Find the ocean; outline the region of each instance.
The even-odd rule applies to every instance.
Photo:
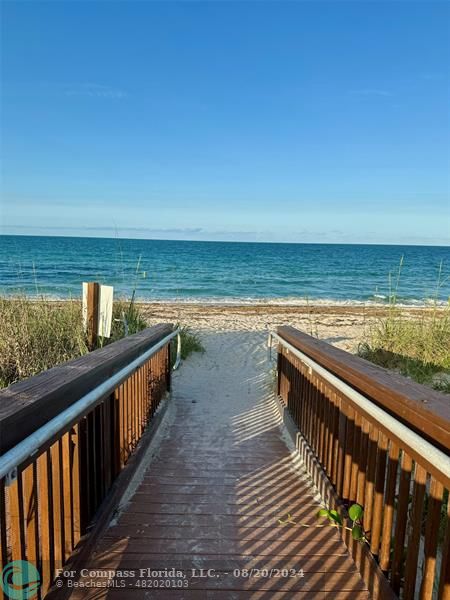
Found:
[[[450,247],[261,243],[177,241],[127,239],[21,236],[0,236],[0,294],[22,293],[53,298],[80,297],[82,281],[95,281],[114,286],[116,297],[130,297],[134,290],[137,299],[152,301],[167,301],[241,303],[266,302],[284,304],[357,303],[386,304],[395,283],[402,256],[403,260],[397,298],[400,304],[421,305],[436,297],[443,303],[450,297]],[[442,272],[438,287],[440,264]]]

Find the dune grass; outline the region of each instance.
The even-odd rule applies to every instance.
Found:
[[[181,345],[181,358],[184,360],[189,356],[194,353],[200,353],[202,354],[206,351],[197,333],[193,332],[188,326],[183,326],[179,324],[176,326],[180,327]]]
[[[79,356],[88,352],[86,336],[83,330],[81,304],[78,300],[59,303],[44,300],[36,302],[25,296],[0,297],[0,388],[45,370],[57,364]]]
[[[427,312],[417,317],[407,317],[400,311],[390,311],[388,316],[380,319],[370,327],[367,340],[359,346],[359,355],[379,365],[396,371],[419,382],[450,393],[450,306],[444,310]]]
[[[0,389],[11,384],[44,371],[58,364],[85,354],[89,351],[87,341],[82,322],[82,306],[80,300],[70,300],[62,302],[49,301],[43,297],[37,300],[23,295],[11,297],[0,297]],[[99,347],[145,329],[148,325],[133,297],[131,300],[119,300],[114,302],[111,338],[98,340]],[[204,352],[203,347],[198,336],[187,327],[181,327],[182,345],[182,358],[185,359],[194,352]]]
[[[132,298],[131,300],[122,299],[115,301],[114,300],[111,330],[111,336],[107,342],[110,343],[126,336],[134,334],[144,329],[148,326],[144,317]]]
[[[369,327],[364,341],[360,345],[358,351],[359,355],[378,365],[394,370],[420,383],[428,385],[443,392],[450,393],[450,301],[444,306],[438,303],[439,292],[444,281],[441,264],[435,292],[430,301],[430,308],[424,310],[418,315],[411,315],[400,308],[397,301],[401,270],[403,261],[401,260],[392,293],[390,295],[387,315],[379,319]]]

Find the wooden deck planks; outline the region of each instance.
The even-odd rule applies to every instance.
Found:
[[[230,403],[229,411],[220,402],[220,394],[207,396],[199,382],[195,395],[175,395],[172,419],[154,460],[149,464],[136,491],[114,524],[107,529],[99,540],[87,567],[91,571],[113,570],[117,571],[135,571],[134,575],[124,579],[124,587],[85,587],[74,590],[71,599],[134,598],[193,600],[201,599],[322,600],[367,600],[369,594],[336,530],[330,527],[317,527],[316,513],[319,506],[312,484],[285,444],[274,416],[273,402],[269,395],[257,403],[251,398],[246,403]],[[141,579],[139,569],[154,571],[166,569],[182,570],[184,578],[150,577],[151,582],[175,580],[188,588],[154,589],[135,586]],[[88,575],[80,578],[79,583],[102,582],[103,576]],[[285,520],[289,512],[294,523],[280,525],[279,519]],[[208,576],[199,577],[199,569],[212,570]],[[216,419],[218,409],[225,413],[226,418]]]

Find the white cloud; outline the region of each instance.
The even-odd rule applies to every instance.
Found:
[[[378,89],[364,88],[362,89],[351,90],[348,92],[352,95],[367,96],[372,96],[389,97],[393,96],[393,94],[390,90]]]
[[[100,98],[118,100],[128,97],[128,93],[120,89],[93,83],[84,83],[82,84],[74,84],[67,86],[64,92],[65,96],[81,96],[95,98]]]

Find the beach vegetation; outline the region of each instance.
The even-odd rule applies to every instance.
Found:
[[[366,534],[363,527],[362,522],[364,511],[362,506],[358,504],[352,504],[348,510],[348,516],[352,523],[352,527],[346,527],[342,517],[337,510],[332,510],[323,508],[318,511],[316,515],[317,519],[326,518],[333,527],[344,528],[351,531],[353,539],[362,542],[367,541]]]
[[[351,523],[351,527],[346,525],[343,517],[340,512],[334,509],[320,508],[315,515],[317,520],[325,518],[329,526],[350,531],[354,540],[362,542],[367,542],[366,532],[364,530],[362,522],[364,511],[362,506],[355,503],[350,506],[348,510],[348,516]],[[325,525],[318,523],[313,525],[305,523],[298,523],[291,513],[287,513],[286,517],[277,519],[278,524],[282,526],[291,525],[295,526],[319,528]]]
[[[198,353],[203,354],[205,351],[205,349],[199,335],[195,332],[189,327],[184,325],[177,324],[177,326],[180,330],[181,344],[181,356],[182,360],[184,360],[194,353]],[[176,357],[176,344],[172,344],[172,361],[174,364]]]
[[[401,269],[403,261],[401,261],[392,291],[390,295],[387,313],[369,325],[363,342],[359,345],[358,355],[378,365],[398,372],[418,382],[432,387],[443,392],[450,393],[450,298],[445,306],[438,302],[439,293],[444,281],[441,264],[435,292],[430,301],[430,307],[413,314],[400,307],[397,300]]]
[[[23,379],[30,377],[61,363],[86,354],[89,350],[87,337],[83,325],[81,300],[54,301],[41,297],[37,299],[24,295],[0,296],[0,389]],[[98,348],[145,329],[148,325],[140,307],[134,302],[134,294],[130,300],[121,299],[113,303],[113,318],[110,338],[99,338]],[[194,352],[204,353],[204,348],[198,335],[186,326],[181,326],[182,359],[185,359]],[[176,344],[172,344],[173,350],[176,355]]]
[[[87,353],[88,351],[87,341],[82,322],[82,310],[80,301],[70,300],[61,303],[48,300],[36,301],[24,295],[11,297],[0,297],[0,387],[4,387],[48,369],[58,364]]]
[[[148,325],[141,311],[132,297],[132,300],[121,299],[114,301],[111,330],[111,337],[108,342],[111,342],[136,333],[145,329]]]

